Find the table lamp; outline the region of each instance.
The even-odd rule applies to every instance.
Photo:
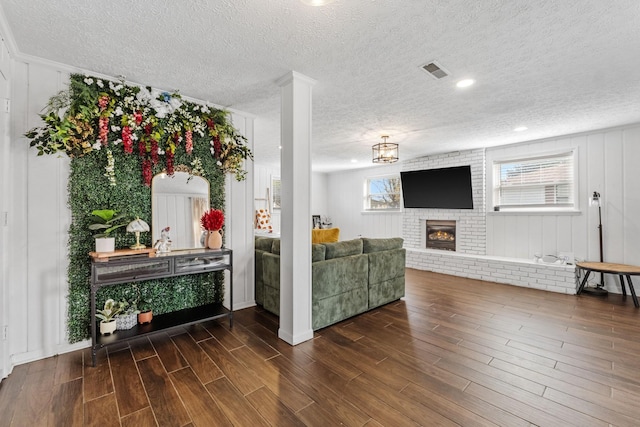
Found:
[[[127,225],[126,230],[127,232],[131,232],[135,233],[136,239],[136,244],[129,247],[132,249],[145,249],[147,246],[140,244],[139,238],[141,232],[149,232],[150,230],[149,225],[138,217]]]

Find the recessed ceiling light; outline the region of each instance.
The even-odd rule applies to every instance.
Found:
[[[528,129],[526,126],[520,126],[513,129],[516,132],[520,132],[524,131]]]
[[[351,159],[351,163],[356,163],[359,161],[356,159]]]
[[[334,1],[335,0],[300,0],[305,4],[311,6],[323,6],[328,4]]]
[[[465,79],[458,81],[456,84],[457,87],[462,88],[468,87],[474,84],[475,82],[475,80],[471,79]]]

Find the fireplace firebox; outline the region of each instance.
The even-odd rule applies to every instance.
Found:
[[[435,249],[451,251],[456,251],[456,220],[426,220],[426,249]]]

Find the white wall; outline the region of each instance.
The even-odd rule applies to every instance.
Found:
[[[2,155],[2,163],[7,162],[9,182],[3,184],[3,201],[8,187],[8,205],[3,205],[3,210],[7,210],[9,219],[8,232],[3,227],[3,236],[8,235],[7,244],[12,250],[2,252],[3,275],[7,280],[2,287],[10,304],[2,316],[8,319],[9,332],[8,349],[8,371],[14,365],[87,346],[87,342],[68,345],[66,330],[67,301],[68,229],[71,219],[67,204],[67,186],[69,171],[69,159],[64,156],[37,156],[36,150],[30,148],[23,132],[41,124],[38,114],[52,95],[65,88],[71,71],[84,72],[42,60],[12,60],[13,70],[11,86],[12,99],[11,132],[8,161]],[[226,245],[234,250],[234,309],[254,304],[253,289],[253,236],[251,222],[253,207],[253,177],[251,163],[248,167],[250,172],[246,181],[237,183],[233,177],[227,179],[226,191],[227,205],[227,230]],[[232,119],[235,126],[247,137],[249,147],[253,148],[253,118],[234,112]],[[226,302],[229,297],[227,288]]]
[[[275,178],[280,178],[280,169],[256,165],[254,167],[254,210],[267,208],[271,214],[271,218],[273,230],[274,233],[280,233],[280,222],[281,214],[280,209],[273,210],[271,201],[267,200],[266,201],[268,194],[272,201],[273,197],[272,180]]]
[[[280,169],[276,168],[259,165],[254,165],[254,194],[255,198],[254,205],[256,209],[269,207],[271,213],[272,223],[274,233],[280,233],[281,219],[281,213],[279,209],[275,210],[271,208],[271,204],[267,204],[267,200],[261,200],[267,198],[267,188],[269,188],[269,193],[271,198],[274,196],[271,188],[271,182],[274,177],[280,178]],[[328,199],[328,175],[324,173],[320,173],[312,172],[311,211],[313,215],[331,216]],[[311,227],[311,217],[309,223]]]
[[[327,180],[328,208],[334,227],[340,228],[340,240],[347,240],[359,237],[395,237],[402,236],[402,214],[398,212],[367,212],[363,211],[364,197],[364,181],[369,177],[381,176],[400,173],[401,167],[399,163],[389,165],[372,167],[328,174]]]
[[[486,255],[532,259],[534,253],[553,254],[572,251],[578,259],[599,260],[598,235],[598,208],[588,207],[588,197],[596,190],[603,195],[603,225],[605,261],[640,265],[640,174],[638,170],[640,163],[640,124],[628,126],[486,149],[486,216]],[[492,159],[553,151],[563,148],[578,148],[579,212],[575,214],[518,214],[492,211]],[[374,237],[403,236],[402,225],[404,214],[362,213],[363,182],[367,177],[402,171],[403,164],[395,164],[381,168],[370,168],[334,173],[328,176],[329,205],[335,225],[341,228],[341,239],[355,238],[360,235]],[[607,288],[614,292],[620,292],[617,280],[607,275]],[[429,161],[429,157],[410,161]]]
[[[578,180],[579,213],[559,215],[550,214],[538,215],[517,214],[501,212],[489,212],[487,216],[487,254],[491,255],[530,258],[536,253],[556,255],[560,252],[573,252],[576,258],[599,261],[598,208],[588,206],[588,199],[594,190],[600,192],[603,198],[602,214],[604,242],[604,261],[640,265],[640,175],[637,168],[640,163],[640,125],[630,126],[488,149],[486,150],[487,168],[487,210],[492,208],[492,181],[491,166],[494,159],[525,156],[562,149],[578,148]]]
[[[7,286],[9,279],[7,266],[8,262],[7,254],[9,250],[8,235],[8,227],[5,223],[5,216],[9,209],[10,203],[9,195],[10,189],[9,181],[10,177],[10,128],[9,113],[5,107],[5,103],[10,100],[10,84],[12,80],[12,66],[8,50],[4,42],[0,40],[0,380],[9,374],[9,357],[7,341],[4,336],[4,327],[9,323],[8,310],[8,297]]]

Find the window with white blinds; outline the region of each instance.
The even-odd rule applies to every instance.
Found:
[[[569,209],[574,208],[575,200],[575,176],[574,171],[575,155],[573,150],[564,153],[548,156],[494,162],[494,210],[502,210],[526,208],[550,208]]]

